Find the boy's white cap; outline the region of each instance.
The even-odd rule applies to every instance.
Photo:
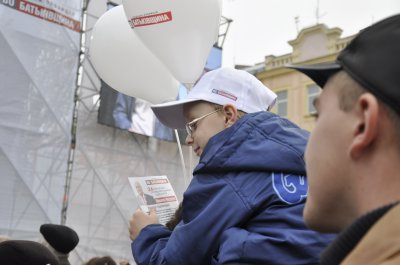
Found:
[[[205,101],[217,104],[222,106],[229,103],[235,105],[237,109],[246,113],[250,113],[270,110],[275,103],[277,95],[272,91],[261,83],[257,78],[245,71],[228,68],[220,68],[206,73],[189,92],[186,99],[158,104],[152,106],[152,110],[160,121],[165,125],[171,128],[184,129],[186,122],[183,112],[183,105],[190,102],[199,101]]]

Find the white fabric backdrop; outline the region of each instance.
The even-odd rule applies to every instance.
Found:
[[[59,223],[69,144],[72,112],[73,105],[71,103],[74,95],[80,35],[79,33],[55,22],[55,14],[64,14],[64,20],[78,26],[81,14],[81,0],[63,1],[56,1],[54,6],[50,0],[46,4],[30,5],[35,2],[20,1],[18,7],[16,2],[9,0],[1,2],[0,9],[0,49],[1,53],[0,68],[0,93],[0,150],[1,180],[0,233],[8,234],[12,237],[36,238],[40,224],[47,222]],[[49,17],[50,12],[54,17]],[[40,14],[48,19],[43,19]]]
[[[15,7],[6,6],[3,0],[0,5],[0,170],[0,234],[5,234],[15,239],[42,240],[38,229],[42,223],[59,223],[63,198],[70,142],[74,92],[76,85],[76,75],[79,56],[80,33],[65,25],[76,25],[81,16],[81,0],[47,1],[23,1],[25,13]],[[128,235],[128,220],[137,205],[127,178],[131,176],[168,175],[180,200],[186,185],[183,177],[177,145],[171,142],[166,142],[97,124],[97,113],[100,82],[88,59],[86,59],[79,99],[77,139],[66,224],[76,230],[80,237],[80,244],[70,255],[71,264],[81,264],[94,256],[110,255],[117,261],[124,258],[133,262]],[[106,0],[90,1],[88,10],[85,54],[90,46],[90,31],[99,16],[106,11]],[[37,8],[32,6],[27,9],[27,4],[34,4],[64,14],[76,23],[62,25],[35,16]],[[190,156],[188,148],[183,146],[185,160]]]

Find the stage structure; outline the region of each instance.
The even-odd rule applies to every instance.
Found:
[[[0,197],[0,234],[5,234],[16,239],[39,240],[39,226],[44,223],[60,223],[60,216],[62,205],[71,137],[72,115],[74,107],[73,101],[76,85],[76,76],[79,57],[81,30],[82,0],[54,1],[2,0],[0,4],[0,48],[1,52],[0,69],[1,80],[0,85],[1,96],[0,101],[0,164],[1,174]]]
[[[180,200],[187,184],[183,175],[177,144],[170,141],[164,141],[99,124],[97,118],[100,99],[101,81],[94,70],[89,58],[90,36],[93,25],[109,6],[120,2],[69,0],[19,0],[3,0],[0,5],[0,45],[1,49],[0,72],[2,79],[0,86],[3,95],[0,99],[0,168],[2,172],[0,191],[0,233],[18,239],[40,240],[39,228],[42,223],[63,223],[75,229],[80,237],[80,244],[70,255],[71,264],[80,264],[94,256],[110,255],[117,260],[124,258],[133,262],[127,230],[129,217],[137,207],[135,199],[127,178],[133,176],[168,175]],[[216,46],[221,49],[231,20],[223,18],[221,22],[221,32]],[[189,175],[196,161],[191,165],[186,162],[185,174]],[[183,146],[184,158],[190,157],[189,148]]]

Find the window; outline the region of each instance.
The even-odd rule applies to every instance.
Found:
[[[307,86],[307,95],[308,99],[307,102],[308,106],[307,111],[308,109],[308,114],[312,114],[316,112],[316,110],[313,104],[313,103],[315,99],[320,93],[321,90],[320,87],[315,84],[314,84]]]
[[[276,108],[277,106],[277,114],[283,117],[287,117],[288,111],[288,105],[287,90],[286,90],[275,93],[277,94]]]

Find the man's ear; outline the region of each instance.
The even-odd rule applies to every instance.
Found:
[[[229,127],[233,125],[239,118],[239,114],[237,109],[234,105],[230,104],[227,104],[223,106],[222,111],[223,114],[225,119],[225,127]]]
[[[371,146],[378,134],[379,129],[378,126],[379,107],[379,103],[376,97],[370,93],[364,93],[359,97],[353,110],[356,116],[356,125],[353,130],[353,138],[352,142],[350,146],[350,156],[355,159],[361,156],[366,149]]]

